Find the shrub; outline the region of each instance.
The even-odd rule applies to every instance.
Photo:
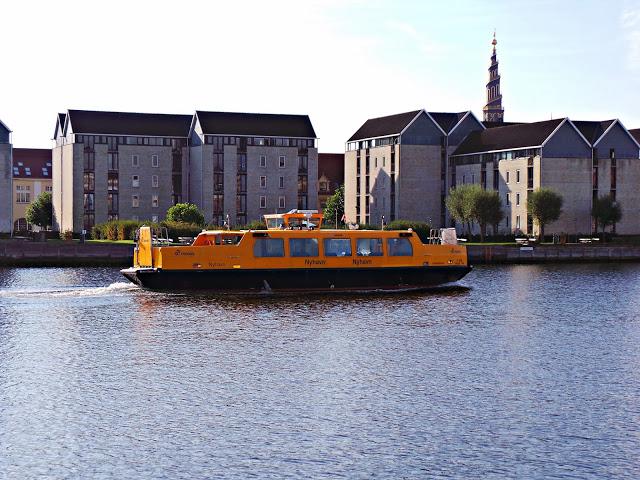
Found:
[[[359,224],[359,230],[380,230],[381,228],[380,226],[371,224],[363,223],[361,224]]]
[[[243,229],[252,230],[265,230],[268,228],[267,227],[264,221],[258,220],[254,220],[243,227]]]
[[[160,228],[166,228],[168,236],[177,242],[178,237],[194,237],[198,235],[202,230],[202,226],[197,224],[181,222],[165,221],[160,223]]]
[[[410,228],[417,234],[423,243],[425,243],[429,241],[431,227],[428,223],[424,222],[409,220],[405,220],[399,219],[391,222],[385,226],[385,230],[406,230]]]
[[[66,230],[61,232],[60,233],[60,237],[61,239],[66,241],[74,239],[73,238],[73,231],[71,230]]]
[[[195,204],[187,203],[178,203],[167,210],[166,221],[200,225],[201,226],[205,224],[204,216],[200,211]]]

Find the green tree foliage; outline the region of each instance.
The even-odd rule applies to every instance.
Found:
[[[471,198],[472,210],[471,215],[473,220],[477,222],[480,228],[481,237],[481,241],[484,241],[486,235],[487,225],[493,225],[496,231],[496,227],[504,217],[504,212],[502,208],[502,201],[497,191],[488,191],[480,188],[471,191]]]
[[[178,203],[167,210],[166,221],[172,222],[192,224],[203,226],[205,222],[204,217],[195,204],[187,203]]]
[[[36,199],[36,200],[29,205],[26,211],[26,221],[37,226],[44,228],[51,226],[53,222],[52,213],[52,196],[50,192],[42,192]]]
[[[323,220],[326,224],[333,225],[336,221],[340,224],[344,223],[342,220],[344,213],[344,183],[336,191],[332,196],[328,198],[326,205],[323,211]]]
[[[385,226],[384,230],[406,230],[410,228],[418,235],[423,243],[427,243],[429,240],[430,231],[431,227],[428,223],[418,221],[397,219],[391,222]]]
[[[607,226],[613,226],[621,220],[622,216],[622,212],[620,204],[613,199],[610,194],[605,196],[602,196],[594,200],[591,213],[596,222],[596,234],[598,230],[598,225],[602,226],[602,230],[604,233]]]
[[[529,193],[527,201],[527,210],[539,227],[539,232],[540,242],[544,237],[544,229],[546,225],[555,221],[559,218],[562,212],[563,199],[561,195],[550,189],[546,188],[541,188]]]

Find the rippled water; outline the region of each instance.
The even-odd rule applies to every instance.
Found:
[[[0,269],[0,478],[146,478],[349,477],[416,478],[420,477],[511,478],[639,478],[640,465],[640,265],[585,265],[581,266],[523,266],[478,268],[457,286],[413,295],[281,297],[260,298],[172,295],[147,292],[124,282],[116,269]]]

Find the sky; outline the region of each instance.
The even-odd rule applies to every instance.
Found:
[[[14,147],[50,148],[57,112],[75,109],[193,114],[193,110],[309,114],[319,140],[319,152],[343,152],[346,141],[366,119],[423,108],[432,111],[472,111],[481,119],[493,31],[497,30],[497,48],[506,121],[536,121],[568,116],[576,120],[620,119],[627,128],[640,128],[640,0],[419,1],[387,0],[282,0],[172,1],[156,0],[66,1],[3,0],[0,38],[2,65],[0,72],[0,118],[13,132]]]

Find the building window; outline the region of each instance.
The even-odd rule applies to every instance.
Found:
[[[279,189],[284,189],[284,176],[280,176],[279,179]]]
[[[159,206],[159,202],[158,195],[152,195],[152,207],[157,207]]]
[[[286,164],[286,157],[284,156],[279,156],[279,168],[285,168]]]
[[[383,155],[382,162],[382,166],[385,167],[386,161],[385,157]]]
[[[260,155],[259,162],[260,167],[266,167],[266,155]]]
[[[267,186],[267,177],[265,176],[260,176],[260,188],[266,188]]]
[[[139,206],[139,196],[137,195],[132,195],[132,207],[134,208],[138,208]]]
[[[152,187],[157,187],[159,186],[158,175],[152,175]]]
[[[132,155],[132,166],[134,167],[138,167],[139,165],[139,156],[137,155]]]
[[[261,210],[262,209],[266,208],[266,196],[260,196],[259,202]]]
[[[508,171],[506,171],[506,183],[509,184],[510,182],[510,172]]]
[[[152,158],[152,167],[159,167],[159,160],[158,155],[152,155],[151,160]]]
[[[462,178],[462,183],[463,185],[466,184],[466,175],[463,175]]]
[[[18,185],[16,187],[16,202],[19,203],[30,203],[30,186],[26,186]]]
[[[510,200],[510,193],[507,193],[506,196],[506,205],[509,206],[511,205]]]
[[[279,208],[285,208],[285,196],[279,196]]]
[[[520,183],[520,170],[516,170],[516,183]]]
[[[157,223],[159,219],[159,216],[157,215],[152,215],[152,222]]]
[[[52,186],[45,186],[45,191],[47,192],[51,192],[53,191]]]
[[[118,153],[116,152],[110,152],[107,157],[108,169],[109,170],[117,170],[118,168]]]
[[[474,184],[475,182],[475,174],[471,174],[471,183]]]
[[[520,229],[520,215],[517,215],[516,218],[516,229]]]
[[[516,193],[516,206],[519,206],[520,204],[520,193]]]
[[[137,175],[133,175],[132,178],[132,187],[139,187],[139,176]]]

